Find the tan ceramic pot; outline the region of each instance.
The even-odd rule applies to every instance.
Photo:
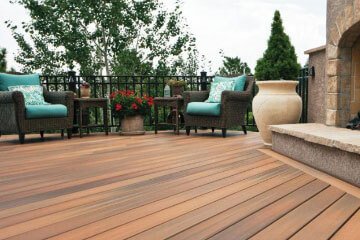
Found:
[[[272,139],[271,132],[269,129],[269,125],[290,124],[298,123],[300,119],[302,110],[302,100],[296,92],[297,81],[257,81],[256,83],[260,90],[253,100],[252,107],[255,120],[261,136],[265,145],[272,146]]]
[[[80,87],[80,92],[81,98],[90,98],[91,91],[89,87],[88,88],[82,87]]]
[[[141,135],[145,134],[144,127],[144,117],[141,115],[137,115],[133,116],[125,116],[121,121],[121,130],[122,130],[120,134],[123,135]]]

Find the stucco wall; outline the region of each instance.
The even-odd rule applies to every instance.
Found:
[[[308,123],[321,123],[326,124],[326,50],[324,46],[320,48],[312,51],[305,52],[309,55],[309,67],[315,67],[315,77],[309,77],[308,84]]]

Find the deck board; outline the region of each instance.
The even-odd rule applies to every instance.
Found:
[[[76,137],[71,140],[61,140],[57,135],[49,135],[45,142],[40,142],[38,136],[32,135],[25,145],[18,145],[15,136],[4,136],[0,138],[0,239],[166,239],[265,239],[272,239],[285,239],[291,237],[295,239],[342,239],[360,231],[359,199],[333,186],[260,151],[263,146],[257,133],[250,133],[246,136],[236,132],[230,132],[226,140],[217,135],[202,131],[189,137],[184,134],[177,136],[167,132],[156,135],[151,133],[135,137],[92,135],[80,139]]]

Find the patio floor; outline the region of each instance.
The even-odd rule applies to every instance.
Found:
[[[156,135],[151,133],[135,137],[92,135],[81,138],[75,137],[71,140],[61,140],[58,135],[46,136],[46,142],[40,142],[38,135],[29,137],[25,145],[19,145],[15,136],[4,136],[0,138],[0,239],[117,239],[222,239],[348,239],[360,239],[360,199],[270,156],[259,150],[263,146],[257,133],[250,133],[246,136],[231,131],[228,138],[223,139],[218,132],[215,137],[210,133],[193,134],[189,137],[184,134],[177,136],[167,132]]]

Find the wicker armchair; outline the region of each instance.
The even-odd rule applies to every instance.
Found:
[[[28,119],[26,118],[24,97],[22,93],[18,91],[11,92],[9,91],[0,91],[0,137],[2,133],[17,133],[19,136],[20,143],[24,143],[26,133],[36,132],[40,132],[41,138],[43,139],[44,130],[62,130],[62,138],[64,135],[64,131],[66,128],[68,138],[71,138],[73,123],[73,103],[74,94],[71,92],[50,92],[44,89],[44,97],[45,101],[51,104],[61,104],[67,106],[67,117],[57,118],[50,118]]]
[[[245,87],[245,91],[240,92],[236,91],[224,91],[222,94],[221,107],[220,112],[220,116],[214,116],[192,115],[187,114],[187,105],[191,102],[204,102],[209,96],[209,91],[187,91],[183,94],[185,106],[185,122],[186,132],[189,136],[191,127],[195,127],[195,133],[198,126],[199,127],[211,127],[214,133],[215,128],[221,128],[223,137],[226,137],[226,130],[231,127],[242,126],[244,134],[247,134],[245,123],[245,116],[247,108],[251,101],[252,95],[252,91],[254,84],[254,80],[253,76],[247,76]]]

